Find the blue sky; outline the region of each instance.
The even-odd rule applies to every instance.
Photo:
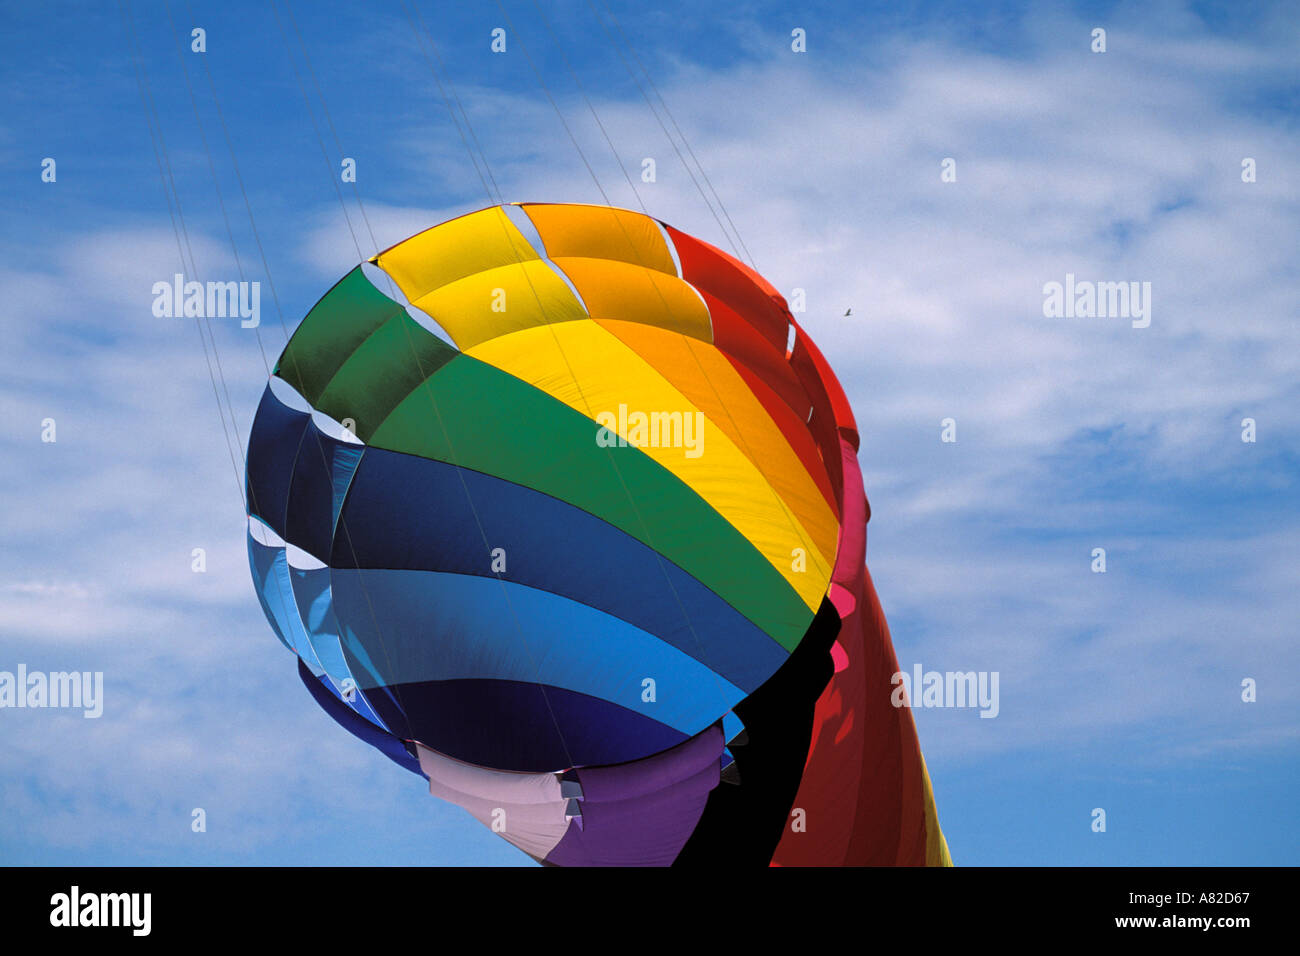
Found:
[[[807,289],[806,326],[837,370],[857,411],[871,518],[867,553],[903,668],[999,671],[1002,708],[992,721],[969,709],[915,712],[944,830],[957,864],[1293,864],[1298,861],[1300,410],[1299,18],[1293,5],[951,4],[654,4],[609,4],[759,267],[781,290]],[[261,339],[230,320],[212,327],[240,441],[285,334],[268,288],[273,283],[288,330],[356,259],[438,221],[491,203],[427,66],[426,27],[437,43],[439,78],[453,86],[505,200],[601,202],[638,206],[587,104],[634,175],[644,157],[656,158],[659,179],[638,189],[653,216],[731,249],[587,1],[458,4],[375,3],[131,3],[0,4],[0,145],[5,343],[0,352],[0,670],[103,670],[105,713],[0,710],[0,863],[528,864],[528,860],[319,713],[261,614],[246,567],[242,504],[196,327],[151,315],[151,284],[182,270],[131,51],[135,41],[200,277],[263,282]],[[1152,282],[1152,322],[1043,318],[1042,286],[1065,277]],[[341,154],[357,159],[358,187],[334,189]],[[207,53],[188,53],[193,25],[207,29]],[[507,27],[507,54],[489,52],[490,30]],[[1089,571],[1093,547],[1107,549],[1107,574]],[[549,92],[590,165],[590,175],[545,93]],[[807,30],[808,53],[790,52],[792,28]],[[1107,809],[1107,833],[1090,831],[1092,808]],[[957,160],[957,182],[940,183],[942,158]],[[208,832],[190,832],[192,808],[206,809]],[[957,420],[958,442],[939,441],[943,418]],[[207,549],[207,573],[190,572],[194,547]],[[1107,52],[1089,51],[1093,28],[1107,30]],[[1257,420],[1257,442],[1240,441],[1242,418]],[[57,182],[41,182],[42,158],[57,160]],[[1258,181],[1241,182],[1242,158],[1256,159]],[[1258,681],[1258,701],[1241,702],[1242,679]],[[44,418],[56,419],[57,443],[40,441]]]

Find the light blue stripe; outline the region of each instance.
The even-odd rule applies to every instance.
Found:
[[[249,535],[247,539],[249,558],[258,596],[268,620],[280,641],[291,651],[298,654],[295,642],[301,626],[294,627],[298,619],[295,607],[291,613],[286,606],[292,593],[290,588],[281,586],[280,565],[287,567],[284,547],[273,547],[262,544]]]
[[[340,445],[334,448],[331,471],[333,497],[332,502],[332,526],[337,532],[337,525],[341,509],[351,483],[364,452],[364,446]],[[327,554],[324,560],[330,559]]]
[[[627,622],[563,597],[514,583],[470,575],[414,570],[334,569],[331,577],[344,648],[351,655],[378,667],[370,680],[388,685],[455,679],[494,679],[547,684],[612,702],[691,735],[715,722],[745,696],[743,691],[683,652]],[[655,701],[643,701],[644,680],[654,680]]]
[[[345,659],[336,630],[336,617],[333,605],[329,567],[315,569],[290,568],[294,595],[300,617],[306,623],[306,635],[314,656],[341,701],[366,719],[386,730],[387,726],[372,708],[360,690],[361,684],[352,673]],[[351,678],[359,689],[352,701],[344,699],[342,693],[343,683]]]

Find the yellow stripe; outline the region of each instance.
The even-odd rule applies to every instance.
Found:
[[[768,412],[730,362],[715,346],[657,328],[616,321],[604,321],[600,323],[656,370],[717,425],[765,476],[771,487],[809,533],[824,558],[832,565],[838,544],[839,522],[817,485]]]
[[[506,265],[474,274],[436,289],[410,301],[440,324],[463,352],[491,338],[549,323],[568,322],[587,318],[587,314],[561,277],[544,261],[535,259],[519,264]]]
[[[538,259],[539,255],[499,207],[492,207],[441,224],[409,238],[375,257],[377,264],[395,280],[409,301],[413,302],[433,290],[477,273],[518,262]]]
[[[615,260],[572,257],[561,257],[552,260],[572,281],[592,318],[623,320],[680,332],[706,342],[712,342],[711,320],[706,306],[691,285],[676,277]]]
[[[573,322],[542,328],[530,328],[468,348],[467,353],[537,387],[595,421],[600,412],[618,416],[620,404],[626,406],[628,414],[674,413],[694,415],[698,408],[617,337],[595,322]],[[612,420],[610,429],[633,441],[646,454],[677,476],[751,542],[785,578],[811,611],[817,610],[829,584],[831,566],[797,518],[783,504],[761,472],[714,422],[704,421],[698,457],[687,457],[687,447],[650,447],[636,440],[632,421],[625,429]],[[796,548],[804,555],[803,570],[794,570]],[[591,440],[596,441],[599,427],[593,423]]]
[[[923,756],[920,758],[924,789],[926,832],[926,866],[947,867],[954,866],[946,840],[938,822],[937,809],[931,783]]]
[[[567,204],[526,204],[522,207],[536,227],[546,248],[545,254],[550,258],[565,257],[580,257],[621,261],[675,276],[677,271],[657,221],[640,213],[604,206],[590,206]]]

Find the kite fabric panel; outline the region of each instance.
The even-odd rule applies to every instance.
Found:
[[[897,658],[865,562],[866,503],[852,409],[828,363],[766,279],[723,251],[643,214],[604,206],[523,203],[472,212],[406,239],[349,272],[307,313],[279,358],[252,423],[246,466],[250,566],[261,605],[278,639],[297,656],[300,679],[329,716],[535,860],[547,865],[951,865],[910,711],[890,703]]]

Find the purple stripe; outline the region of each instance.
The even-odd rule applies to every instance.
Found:
[[[585,794],[579,802],[582,812],[582,827],[575,820],[544,862],[561,866],[670,866],[698,824],[711,791],[718,785],[723,735],[720,726],[714,726],[670,751],[644,760],[613,767],[585,768],[577,772]]]
[[[721,725],[715,725],[668,751],[635,762],[614,766],[586,767],[575,771],[582,788],[584,805],[591,802],[611,802],[640,797],[668,787],[694,775],[711,764],[718,764],[724,742]]]

